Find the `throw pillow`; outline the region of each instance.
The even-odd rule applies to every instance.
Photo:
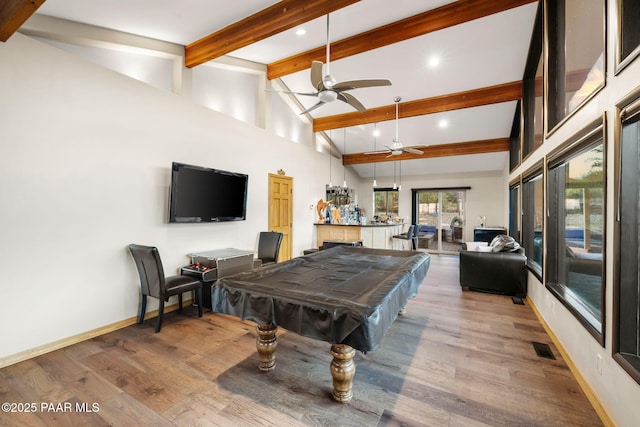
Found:
[[[492,248],[492,252],[513,252],[518,250],[521,246],[511,236],[505,235],[497,235],[491,242],[489,246]]]

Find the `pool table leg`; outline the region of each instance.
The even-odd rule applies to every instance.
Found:
[[[265,372],[273,370],[276,365],[276,359],[275,352],[277,345],[277,335],[276,337],[277,326],[269,324],[258,324],[256,328],[258,335],[256,345],[259,356],[259,362],[258,367],[260,371]]]
[[[333,359],[330,366],[331,374],[333,378],[333,390],[332,395],[335,400],[341,403],[348,403],[352,398],[352,384],[356,369],[353,360],[356,351],[350,346],[343,344],[333,344],[331,348],[331,352]]]

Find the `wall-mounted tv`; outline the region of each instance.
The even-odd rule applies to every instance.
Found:
[[[246,207],[248,184],[248,175],[186,164],[173,162],[172,167],[170,196],[169,223],[217,222],[224,221],[237,221],[246,219]]]

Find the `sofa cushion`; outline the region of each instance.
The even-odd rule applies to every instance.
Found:
[[[488,247],[488,242],[464,242],[462,246],[463,251],[464,250],[469,250],[474,251],[478,250],[478,247]]]

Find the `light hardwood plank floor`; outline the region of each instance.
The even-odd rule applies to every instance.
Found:
[[[510,297],[461,291],[458,280],[458,256],[432,256],[430,269],[417,297],[408,303],[406,314],[397,320],[386,335],[379,350],[365,354],[357,353],[354,398],[350,404],[340,404],[331,400],[330,344],[298,336],[280,329],[276,369],[268,374],[257,371],[255,324],[207,311],[201,319],[192,307],[166,315],[161,333],[154,334],[155,318],[142,325],[134,325],[0,370],[0,401],[23,405],[20,412],[0,412],[0,425],[7,426],[174,426],[295,426],[299,425],[348,426],[601,426],[601,422],[525,299],[525,305],[515,305]],[[533,349],[532,341],[549,344],[556,359],[540,358]],[[35,411],[25,412],[26,404],[36,403]]]

